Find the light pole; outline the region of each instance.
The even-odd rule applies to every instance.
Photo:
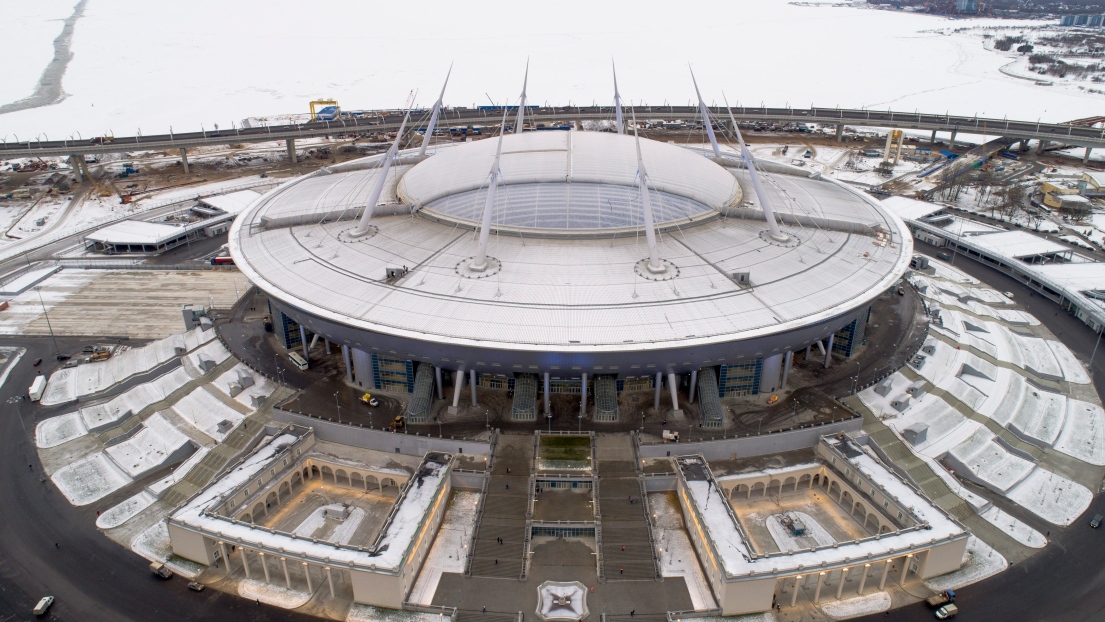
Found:
[[[1102,333],[1102,329],[1099,329],[1097,333],[1097,339],[1088,364],[1092,368],[1092,363],[1096,354],[1096,350],[1097,350],[1101,340]]]
[[[52,326],[50,322],[46,308],[41,293],[41,287],[35,287],[35,289],[38,294],[43,311],[44,317],[45,317],[52,340],[55,346],[56,355],[56,359],[60,360],[61,353],[57,343],[56,338],[52,330]]]
[[[338,423],[341,424],[340,415],[340,405],[339,398],[340,390],[334,393],[336,408],[337,406],[337,413]]]

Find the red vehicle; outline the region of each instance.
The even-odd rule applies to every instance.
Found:
[[[38,366],[42,363],[42,359],[40,358],[38,358],[33,361],[33,366]]]
[[[234,265],[234,261],[232,257],[225,256],[223,257],[213,257],[211,260],[211,265]]]

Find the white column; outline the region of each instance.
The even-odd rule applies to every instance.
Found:
[[[914,554],[910,553],[904,559],[902,572],[900,574],[898,584],[903,587],[906,580],[912,560]]]
[[[812,347],[812,344],[809,344],[806,349],[805,356],[805,361],[807,364],[810,360]]]
[[[888,559],[884,561],[884,566],[883,570],[879,584],[879,590],[882,591],[885,587],[885,583],[887,579],[891,564],[892,560]]]
[[[221,541],[218,543],[219,545],[222,559],[225,566],[227,576],[230,572],[230,562],[226,547],[225,542]]]
[[[819,572],[815,590],[814,603],[819,603],[821,590],[824,582],[826,572]]]
[[[247,550],[245,547],[241,547],[240,552],[245,572],[246,578],[251,578],[251,575],[248,563]]]
[[[835,336],[835,333],[829,335],[825,349],[825,353],[824,368],[829,369],[831,362],[831,357],[833,344]]]
[[[780,391],[785,390],[787,383],[788,377],[793,361],[793,351],[788,351],[785,357],[782,377],[780,387]]]
[[[550,374],[546,372],[544,375],[544,414],[547,415],[551,414],[550,395]]]
[[[587,386],[587,374],[583,373],[581,377],[581,415],[586,414],[587,394],[588,393]]]
[[[458,413],[459,407],[459,402],[464,383],[465,377],[463,367],[454,373],[454,394],[452,404],[448,410],[449,414],[454,415]]]
[[[438,396],[438,399],[444,399],[443,386],[442,372],[440,367],[434,366],[435,374],[435,378]]]
[[[301,337],[301,341],[304,359],[309,362],[309,345],[308,341],[305,326],[301,325],[299,326]]]
[[[325,567],[326,574],[330,592],[331,597],[335,597],[335,592],[332,579],[331,568],[329,567]]]
[[[186,148],[180,148],[180,153],[182,161],[183,169],[184,173],[188,174],[190,171],[189,165]]]
[[[840,573],[840,576],[838,581],[838,585],[836,593],[836,598],[839,600],[841,597],[846,575],[848,571],[848,568],[843,568]]]
[[[794,583],[794,589],[792,595],[790,606],[793,607],[795,606],[797,597],[799,590],[799,584],[802,578],[802,575],[796,575]]]
[[[697,374],[697,370],[692,370],[691,374],[689,394],[688,403],[693,403],[694,401],[696,388]]]
[[[473,369],[469,370],[469,380],[471,396],[471,402],[472,406],[477,406],[477,384],[476,371],[473,367]]]
[[[353,381],[353,368],[351,360],[349,347],[343,344],[341,347],[342,349],[343,360],[346,370],[346,378],[347,382],[352,383]]]
[[[660,406],[661,395],[662,387],[662,378],[663,380],[662,372],[657,372],[655,378],[654,408],[654,410],[659,410]]]
[[[858,589],[856,594],[862,595],[868,575],[870,571],[871,564],[868,563],[863,565],[863,571]]]
[[[290,577],[287,565],[286,558],[280,557],[281,561],[285,578],[286,580],[286,585],[287,589],[291,589],[290,581]]]
[[[290,139],[286,139],[286,147],[289,160],[293,163],[297,163],[297,157],[295,143],[295,139],[288,138]]]
[[[324,344],[325,352],[328,356],[331,352],[330,343],[328,339],[324,338]]]
[[[305,574],[309,593],[313,593],[314,590],[309,570],[309,564],[306,562],[302,562],[304,569]]]
[[[259,551],[258,553],[261,566],[262,566],[266,584],[271,583],[269,569],[266,562],[264,552]]]
[[[931,550],[926,550],[928,551],[924,551],[925,556],[923,561],[921,563],[917,574],[919,579],[924,579],[928,561],[931,556]]]

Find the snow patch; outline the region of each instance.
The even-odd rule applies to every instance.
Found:
[[[100,451],[93,455],[58,469],[50,478],[70,503],[76,506],[83,506],[98,500],[134,481]]]
[[[96,526],[101,529],[111,529],[121,525],[154,503],[157,499],[145,490],[103,512],[97,519]]]
[[[1008,568],[1008,562],[1002,555],[976,536],[970,535],[965,552],[962,565],[959,570],[930,579],[924,582],[926,586],[935,592],[946,590],[957,590],[990,577]]]
[[[312,595],[311,593],[288,589],[274,584],[270,584],[254,579],[242,579],[238,585],[238,592],[240,596],[248,599],[262,602],[266,604],[287,609],[295,609],[302,606],[308,602]]]
[[[1032,548],[1042,548],[1048,543],[1044,535],[996,506],[992,506],[979,514],[980,516],[1025,546]]]
[[[842,620],[872,614],[889,610],[891,606],[891,599],[889,594],[885,592],[878,592],[866,595],[830,602],[820,605],[821,611],[832,620]]]

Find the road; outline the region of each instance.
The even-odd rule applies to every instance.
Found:
[[[43,595],[52,594],[58,599],[46,619],[85,622],[133,620],[140,621],[190,622],[199,619],[247,621],[273,620],[302,622],[315,618],[249,602],[241,598],[211,590],[195,593],[188,590],[180,576],[164,582],[152,577],[142,559],[100,533],[95,526],[96,504],[76,509],[42,475],[33,441],[34,423],[46,417],[68,411],[71,407],[43,408],[23,400],[8,404],[8,400],[25,392],[37,370],[30,362],[41,357],[47,372],[53,362],[53,345],[48,338],[21,337],[2,341],[5,346],[21,345],[29,349],[0,389],[0,402],[5,404],[5,416],[0,417],[0,534],[0,620],[28,619],[35,602]],[[86,340],[58,340],[63,351],[78,351]]]
[[[333,121],[212,131],[116,137],[106,143],[102,137],[73,140],[0,142],[0,158],[83,155],[143,150],[179,149],[205,146],[301,139],[337,134],[395,131],[404,118],[400,111],[383,111],[363,117]],[[922,113],[813,107],[809,108],[733,107],[732,113],[737,122],[751,122],[839,124],[980,134],[997,134],[1011,138],[1046,140],[1084,147],[1105,147],[1105,131],[1086,126]],[[560,121],[609,120],[615,116],[610,106],[587,107],[534,107],[527,115],[533,124]],[[445,108],[439,120],[440,128],[455,125],[497,125],[503,109]],[[626,118],[632,115],[645,119],[688,120],[698,116],[698,106],[638,106],[624,109]],[[413,128],[428,120],[429,110],[412,111]],[[728,111],[721,107],[712,107],[710,112],[719,122],[728,119]]]
[[[1098,512],[1105,513],[1105,504],[1099,494],[1084,515],[1067,528],[1051,527],[1051,543],[1040,553],[996,576],[958,591],[957,605],[961,608],[960,618],[974,622],[996,622],[1050,620],[1063,621],[1098,621],[1105,618],[1105,533],[1088,527],[1089,517]],[[1013,292],[1016,301],[1036,317],[1066,345],[1085,361],[1094,351],[1096,335],[1085,324],[1007,275],[961,256],[956,256],[955,267],[999,290]],[[894,621],[932,621],[933,613],[922,603],[890,612]],[[1100,398],[1105,387],[1105,350],[1096,354],[1090,371]],[[934,258],[941,249],[915,240],[915,249]],[[879,615],[862,618],[869,621],[886,620],[885,616]]]

